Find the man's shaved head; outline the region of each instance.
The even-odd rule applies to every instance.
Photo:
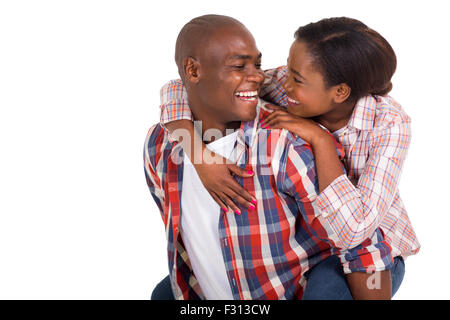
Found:
[[[256,117],[257,95],[265,76],[261,69],[261,54],[257,48],[255,40],[248,29],[240,22],[230,17],[218,15],[205,15],[192,20],[185,25],[180,32],[177,40],[175,58],[179,72],[187,92],[189,104],[194,119],[202,121],[202,129],[214,128],[224,132],[226,128],[239,128],[241,121],[252,121]]]
[[[227,16],[219,15],[204,15],[193,19],[184,26],[181,30],[176,41],[175,60],[181,77],[184,78],[184,70],[183,61],[187,58],[191,57],[197,59],[203,50],[217,30],[228,27],[238,27],[246,29],[246,28],[242,23],[235,19]]]

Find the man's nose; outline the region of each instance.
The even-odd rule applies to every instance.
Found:
[[[265,78],[264,72],[262,70],[255,67],[254,67],[249,70],[249,74],[247,76],[248,81],[250,81],[255,82],[259,84],[263,82]]]

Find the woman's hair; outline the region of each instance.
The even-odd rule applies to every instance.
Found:
[[[389,43],[377,32],[371,29],[361,22],[350,18],[343,17],[325,19],[300,27],[295,33],[296,40],[304,42],[307,46],[315,66],[324,77],[325,83],[329,87],[345,82],[351,89],[350,99],[355,100],[367,95],[386,95],[392,88],[391,79],[396,69],[396,55]]]

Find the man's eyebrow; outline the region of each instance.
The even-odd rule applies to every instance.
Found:
[[[248,55],[243,55],[237,54],[232,56],[228,59],[252,59],[252,56]],[[257,59],[261,59],[262,55],[262,53],[259,53],[258,57],[257,55]]]

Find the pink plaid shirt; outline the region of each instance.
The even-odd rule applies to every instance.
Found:
[[[329,225],[347,247],[351,247],[370,237],[379,226],[383,232],[386,240],[392,248],[392,257],[401,256],[405,258],[419,251],[420,246],[398,191],[398,183],[411,138],[410,119],[398,103],[388,96],[366,96],[359,100],[347,125],[339,131],[338,139],[345,151],[345,162],[348,176],[343,175],[335,179],[314,201]],[[161,124],[167,123],[175,120],[186,119],[192,120],[192,115],[189,108],[186,93],[180,80],[172,80],[161,89]],[[282,86],[287,74],[287,67],[281,67],[265,71],[266,79],[260,94],[264,99],[282,106],[287,106],[286,94]],[[357,181],[356,187],[351,181]]]

